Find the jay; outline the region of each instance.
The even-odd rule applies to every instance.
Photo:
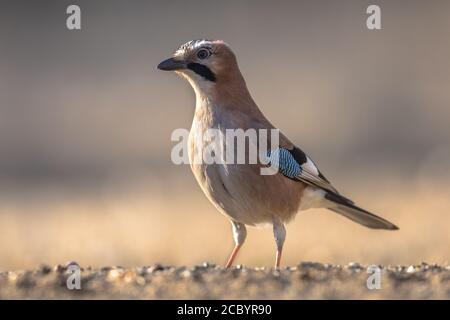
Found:
[[[278,139],[278,145],[267,152],[268,163],[230,163],[226,162],[210,163],[195,160],[196,153],[201,152],[202,140],[208,130],[213,129],[223,133],[231,129],[254,130],[271,130],[276,129],[263,114],[251,96],[238,66],[236,56],[227,44],[220,40],[209,40],[201,39],[188,42],[180,47],[172,56],[158,65],[158,69],[175,72],[188,80],[195,92],[196,103],[194,116],[188,142],[190,165],[196,180],[207,197],[221,213],[228,217],[231,222],[235,246],[225,266],[230,267],[246,238],[246,226],[272,225],[276,246],[275,268],[280,266],[282,250],[286,235],[285,224],[294,218],[297,212],[311,208],[326,208],[368,228],[392,230],[399,229],[394,224],[357,206],[353,201],[341,195],[306,154],[280,132]],[[270,164],[277,168],[276,174],[261,174],[261,167]]]

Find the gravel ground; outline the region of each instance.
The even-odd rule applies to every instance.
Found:
[[[99,269],[81,268],[81,290],[68,290],[66,283],[70,274],[68,266],[77,264],[73,262],[64,265],[51,266],[44,265],[34,270],[0,272],[0,299],[22,299],[26,298],[47,299],[381,299],[450,299],[450,267],[424,263],[414,266],[381,266],[381,289],[368,290],[366,283],[368,276],[367,267],[354,262],[344,266],[318,263],[304,262],[295,267],[286,267],[276,271],[272,268],[249,268],[241,265],[227,270],[222,267],[206,263],[192,267],[177,267],[156,264],[148,267],[125,268],[119,267],[106,267]]]

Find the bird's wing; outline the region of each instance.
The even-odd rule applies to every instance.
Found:
[[[268,152],[269,162],[278,166],[278,170],[285,176],[292,179],[303,182],[307,184],[326,191],[342,201],[348,203],[353,203],[352,201],[340,195],[338,191],[331,184],[319,170],[315,164],[301,149],[297,147],[281,132],[279,132],[279,147],[276,149]],[[257,119],[252,121],[252,128],[276,129],[261,113],[253,115],[257,117]],[[271,141],[268,141],[268,145],[271,145]]]
[[[274,150],[269,151],[268,154],[269,160],[271,165],[279,170],[279,172],[289,178],[303,182],[307,184],[324,190],[333,194],[339,195],[338,192],[319,170],[312,160],[299,148],[293,145],[291,148],[286,148],[280,147]]]
[[[285,148],[282,147],[269,151],[268,156],[271,166],[278,170],[282,174],[287,177],[294,180],[300,181],[310,186],[324,190],[325,192],[324,198],[334,204],[328,208],[348,218],[369,228],[395,230],[399,228],[390,222],[361,208],[355,205],[354,202],[340,194],[321,173],[309,157],[300,149],[294,146],[289,146]]]
[[[329,201],[330,209],[348,218],[369,228],[395,230],[399,228],[396,225],[355,205],[353,201],[341,195],[331,184],[320,171],[313,161],[299,148],[294,145],[287,137],[280,132],[278,144],[278,148],[272,150],[267,153],[269,160],[269,164],[276,169],[287,178],[304,183],[309,186],[320,189],[325,191],[324,198]],[[260,117],[252,127],[270,129],[276,128],[266,119],[260,114]],[[272,145],[270,140],[267,145]]]

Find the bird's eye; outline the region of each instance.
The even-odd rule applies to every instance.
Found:
[[[202,60],[208,58],[210,54],[208,50],[204,49],[202,49],[197,52],[197,57]]]

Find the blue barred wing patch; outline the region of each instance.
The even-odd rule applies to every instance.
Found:
[[[277,169],[284,175],[290,178],[294,178],[298,176],[303,172],[301,167],[289,151],[283,148],[276,148],[278,149],[268,151],[268,156],[270,163],[273,167]]]

